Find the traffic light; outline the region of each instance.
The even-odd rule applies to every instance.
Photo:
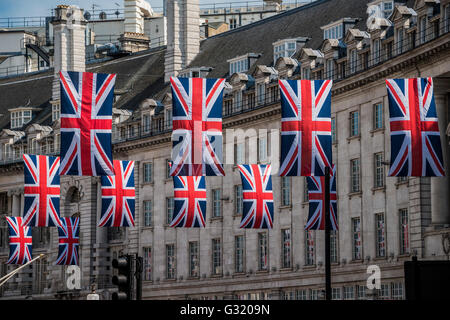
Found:
[[[132,262],[131,260],[131,256],[127,255],[113,260],[112,263],[113,268],[118,269],[118,275],[112,277],[112,283],[118,286],[118,292],[114,292],[112,295],[112,300],[131,300],[132,278],[132,273],[131,266]]]

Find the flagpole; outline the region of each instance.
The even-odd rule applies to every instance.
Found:
[[[325,300],[331,300],[331,269],[330,246],[330,231],[331,227],[330,212],[330,167],[326,166],[325,169],[325,200],[324,198],[325,204],[324,212],[325,220]]]

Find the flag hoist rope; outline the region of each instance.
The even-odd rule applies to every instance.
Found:
[[[0,278],[0,287],[16,274],[17,272],[33,262],[46,256],[45,254],[40,254],[40,255],[34,258],[25,264],[16,269],[8,274]]]

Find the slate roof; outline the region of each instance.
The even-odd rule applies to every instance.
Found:
[[[371,0],[318,0],[311,3],[247,25],[213,36],[202,41],[200,45],[200,52],[188,67],[198,67],[205,66],[213,68],[207,77],[229,77],[227,60],[252,52],[257,52],[262,54],[251,67],[247,74],[252,74],[258,65],[273,66],[273,50],[272,43],[285,38],[308,37],[312,39],[306,43],[305,48],[317,49],[321,47],[324,32],[319,27],[345,17],[362,19],[353,27],[361,30],[365,30],[366,13],[367,5]],[[160,47],[140,52],[132,55],[100,63],[87,65],[85,71],[103,73],[117,73],[115,92],[122,94],[113,107],[135,110],[141,101],[147,98],[161,100],[164,94],[170,91],[169,85],[164,83],[164,58],[166,47]],[[53,68],[47,71],[34,74],[26,74],[13,78],[0,80],[0,129],[9,127],[9,114],[8,109],[25,105],[29,102],[30,106],[39,107],[43,109],[31,122],[49,126],[51,119],[51,107],[49,103],[51,97],[53,74]],[[414,0],[408,0],[406,5],[412,8]]]

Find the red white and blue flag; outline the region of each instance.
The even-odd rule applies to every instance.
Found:
[[[173,126],[172,140],[173,142],[171,176],[225,176],[222,161],[222,111],[223,91],[225,79],[183,78],[171,77],[170,81],[172,90],[173,116],[172,120]]]
[[[205,227],[206,209],[206,184],[204,176],[173,176],[174,188],[174,213],[170,227],[201,228]]]
[[[253,164],[249,165],[238,165],[240,172],[242,182],[243,198],[243,216],[240,224],[240,228],[271,229],[273,225],[274,208],[271,175],[271,165],[262,165]]]
[[[116,174],[113,176],[101,176],[101,186],[102,202],[101,217],[98,226],[101,227],[127,227],[135,225],[134,219],[135,217],[135,194],[134,171],[134,161],[126,161],[114,160],[114,170]]]
[[[41,155],[33,155],[23,154],[24,166],[24,207],[23,222],[25,226],[36,226],[41,227],[52,226],[56,226],[60,225],[60,178],[59,174],[60,158]]]
[[[61,135],[61,160],[60,175],[66,175],[93,176],[114,175],[112,160],[112,146],[111,139],[113,94],[116,75],[84,72],[70,72],[60,71],[61,95],[61,123],[60,127]]]
[[[307,222],[304,230],[325,230],[325,180],[324,176],[317,177],[311,176],[306,178],[307,180],[309,207],[309,213]],[[330,174],[330,221],[331,230],[338,230],[337,211],[336,173],[336,167],[334,164]]]
[[[325,166],[331,166],[332,160],[331,125],[331,96],[332,80],[279,80],[279,84],[281,95],[282,118],[281,155],[281,166],[279,172],[281,176],[323,176],[325,173]]]
[[[59,241],[58,252],[58,256],[56,261],[56,265],[79,265],[79,255],[78,251],[79,247],[79,217],[71,218],[73,217],[65,217],[61,219],[62,224],[58,229]]]
[[[8,261],[5,263],[9,264],[13,264],[22,265],[32,260],[32,238],[31,227],[23,226],[23,222],[22,217],[6,217],[8,225],[9,231],[9,242],[10,252]]]
[[[445,172],[444,168],[440,135],[435,102],[433,91],[433,82],[431,77],[427,78],[395,79],[387,79],[386,83],[389,101],[389,105],[391,140],[391,166],[389,172],[389,176],[444,176]]]

